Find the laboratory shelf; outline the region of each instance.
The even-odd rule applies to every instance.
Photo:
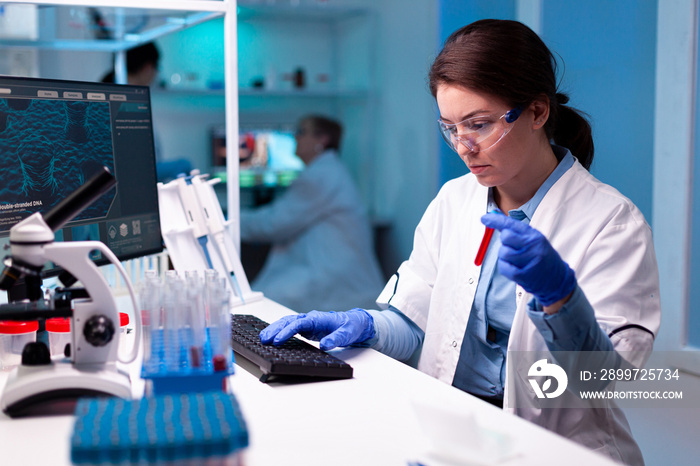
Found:
[[[364,16],[368,14],[368,10],[364,8],[318,2],[301,1],[282,4],[261,3],[254,0],[238,0],[238,20],[245,21],[253,19],[260,20],[292,20],[343,21],[355,17]]]
[[[167,10],[180,11],[184,10],[199,11],[225,11],[227,2],[223,0],[39,0],[35,1],[21,0],[3,0],[2,5],[15,4],[31,4],[41,6],[72,7],[79,6],[113,8],[141,9],[146,8],[156,10]]]
[[[283,97],[316,98],[341,97],[355,98],[368,97],[369,91],[362,89],[351,89],[347,90],[337,89],[309,89],[271,90],[248,88],[240,88],[238,92],[240,97],[271,98]],[[224,89],[210,89],[193,87],[189,88],[185,87],[179,88],[164,87],[166,88],[156,88],[151,91],[155,95],[168,95],[174,97],[181,96],[185,97],[192,96],[205,96],[224,97]]]
[[[368,97],[369,91],[362,89],[311,89],[271,90],[248,88],[241,88],[239,91],[239,97],[253,97],[274,98],[281,97],[286,98],[290,97],[309,98],[327,98],[331,97],[350,98],[359,98]]]
[[[65,18],[72,26],[57,34],[54,28],[42,27],[38,37],[29,39],[25,38],[0,37],[0,46],[62,50],[119,52],[171,33],[179,31],[224,15],[227,7],[226,2],[209,0],[170,1],[160,0],[135,1],[131,0],[105,0],[100,2],[75,0],[43,0],[35,3],[40,23],[43,18]],[[27,3],[8,0],[3,5]]]

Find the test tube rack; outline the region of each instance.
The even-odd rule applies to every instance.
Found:
[[[233,372],[234,356],[230,345],[231,333],[230,300],[225,288],[225,279],[219,277],[216,271],[208,270],[203,281],[196,272],[188,272],[184,279],[175,271],[168,271],[164,281],[157,277],[155,271],[149,271],[146,278],[139,287],[144,333],[144,359],[142,367],[142,377],[147,380],[147,391],[155,395],[173,393],[200,392],[219,390],[227,391],[226,380]]]
[[[73,464],[166,464],[171,465],[200,464],[239,464],[238,452],[249,445],[248,430],[235,395],[215,392],[156,396],[134,400],[125,400],[113,398],[83,399],[78,402],[75,413],[76,418],[71,439],[71,459]]]

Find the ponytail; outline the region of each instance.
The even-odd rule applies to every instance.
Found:
[[[590,170],[594,155],[594,144],[592,134],[592,130],[586,114],[572,107],[565,105],[569,100],[568,96],[562,93],[557,93],[555,97],[555,101],[550,104],[550,119],[547,123],[546,128],[547,134],[551,140],[558,145],[568,148],[571,152],[587,170]]]

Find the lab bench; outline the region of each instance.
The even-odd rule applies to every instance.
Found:
[[[248,428],[250,445],[243,453],[244,465],[251,466],[279,464],[312,466],[317,465],[408,465],[445,466],[451,464],[445,456],[452,447],[478,437],[479,448],[489,448],[471,460],[479,464],[513,464],[539,466],[560,464],[565,457],[568,465],[615,464],[598,454],[542,428],[508,413],[371,349],[349,348],[332,352],[354,367],[353,379],[293,384],[261,383],[255,374],[238,366],[228,382],[240,405]],[[70,441],[74,420],[73,416],[60,416],[14,419],[0,413],[0,458],[3,465],[70,465]],[[270,322],[292,311],[267,299],[233,308],[233,313],[252,314]],[[144,386],[138,363],[127,367],[132,376],[134,397],[142,397]],[[0,389],[4,384],[8,373],[0,373]],[[443,458],[432,454],[432,450],[442,451]],[[454,437],[465,441],[453,442]]]

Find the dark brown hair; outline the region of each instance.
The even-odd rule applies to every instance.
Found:
[[[315,135],[322,135],[328,137],[328,142],[324,149],[332,149],[339,150],[341,138],[342,138],[342,126],[336,121],[326,117],[318,115],[311,115],[304,117],[302,121],[308,121],[312,127]]]
[[[126,54],[127,72],[130,73],[135,73],[140,71],[146,65],[151,64],[155,67],[157,67],[159,62],[160,56],[159,50],[154,42],[149,42],[139,46],[128,50]]]
[[[595,155],[591,127],[584,113],[566,105],[569,99],[566,94],[557,92],[556,60],[552,53],[535,32],[518,21],[485,19],[470,24],[452,33],[446,41],[443,48],[434,61],[429,71],[429,82],[431,93],[435,98],[438,85],[444,84],[460,86],[474,91],[488,93],[502,98],[512,107],[521,106],[525,108],[533,101],[546,95],[550,103],[550,115],[545,127],[546,136],[555,143],[568,148],[588,170]]]
[[[157,68],[159,63],[160,53],[155,43],[150,42],[128,50],[126,54],[126,61],[127,73],[131,74],[139,72],[142,68],[148,64],[151,64]],[[112,70],[101,78],[101,82],[108,83],[115,83],[115,72]]]

